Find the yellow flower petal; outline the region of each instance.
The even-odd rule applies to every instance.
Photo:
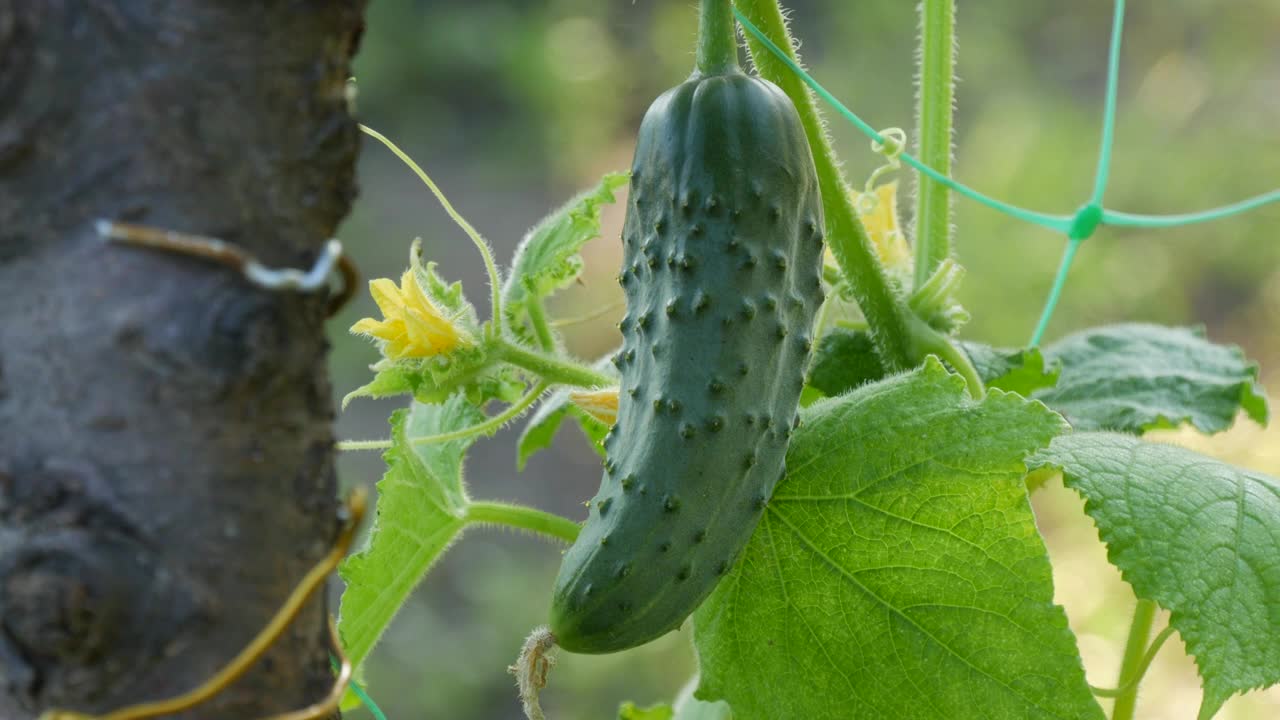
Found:
[[[421,308],[434,306],[421,288],[417,280],[416,275],[412,269],[405,271],[402,275],[400,283],[400,293],[403,301],[407,307],[414,307]]]
[[[370,281],[370,292],[386,319],[365,318],[352,325],[351,332],[383,340],[382,353],[391,360],[432,356],[447,352],[462,344],[471,342],[469,337],[446,317],[423,291],[412,269],[402,274],[399,285],[386,277]]]
[[[385,327],[387,323],[373,318],[362,318],[349,328],[349,332],[353,334],[373,336],[378,337]]]
[[[409,342],[407,334],[396,340],[390,340],[385,343],[383,348],[383,352],[386,357],[391,360],[398,360],[410,357],[416,357],[413,353],[413,345]]]
[[[572,391],[569,396],[571,401],[586,413],[608,426],[614,425],[617,421],[619,388],[614,387],[604,389],[588,391]]]
[[[854,193],[855,206],[872,205],[868,212],[860,213],[860,218],[873,244],[882,263],[890,268],[903,269],[911,267],[912,255],[905,238],[899,227],[897,204],[897,182],[891,182],[874,188],[874,198],[866,197],[867,193]]]
[[[408,333],[413,355],[426,357],[448,351],[459,345],[459,335],[456,329],[432,307],[426,313],[414,307],[407,307],[405,316]]]
[[[404,305],[400,290],[392,280],[385,278],[379,278],[369,281],[370,293],[383,315],[388,319],[397,319],[402,316]]]

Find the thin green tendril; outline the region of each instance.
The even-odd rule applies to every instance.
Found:
[[[886,175],[901,169],[901,155],[906,142],[906,134],[901,128],[893,127],[881,131],[880,135],[888,140],[888,144],[872,139],[872,150],[885,158],[885,163],[871,173],[856,204],[859,214],[867,214],[874,210],[878,200],[875,196],[875,187],[879,180]],[[870,202],[865,204],[864,201],[869,198]]]

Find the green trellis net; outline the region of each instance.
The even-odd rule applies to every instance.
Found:
[[[1101,141],[1093,191],[1089,199],[1073,215],[1057,215],[1019,207],[984,194],[926,165],[905,150],[898,155],[902,161],[930,179],[990,208],[1019,220],[1049,229],[1065,236],[1067,241],[1059,268],[1030,343],[1034,346],[1040,343],[1060,299],[1070,268],[1083,241],[1091,237],[1100,226],[1148,228],[1169,228],[1231,217],[1280,200],[1280,188],[1234,203],[1197,212],[1163,215],[1145,215],[1118,211],[1104,207],[1104,197],[1110,172],[1117,101],[1120,50],[1125,14],[1125,0],[1116,0],[1108,60],[1107,81]],[[735,8],[734,12],[739,23],[815,92],[817,96],[871,140],[887,146],[888,140],[830,93],[794,60]]]

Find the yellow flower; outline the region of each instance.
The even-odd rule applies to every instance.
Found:
[[[592,417],[608,426],[613,426],[617,421],[619,387],[608,388],[588,391],[572,391],[569,396],[572,402]]]
[[[350,332],[375,338],[384,341],[383,354],[391,360],[428,357],[448,352],[461,345],[470,344],[470,339],[465,332],[456,327],[424,293],[411,269],[402,275],[399,287],[391,280],[384,277],[370,281],[370,293],[386,319],[363,318],[350,328]]]
[[[909,270],[913,264],[911,250],[899,226],[897,207],[897,181],[877,186],[872,193],[853,192],[854,205],[883,265],[890,269]],[[836,264],[828,246],[827,254],[828,264]]]

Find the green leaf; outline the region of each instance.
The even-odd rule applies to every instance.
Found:
[[[1269,415],[1265,396],[1257,381],[1258,367],[1247,360],[1239,347],[1216,345],[1205,340],[1203,329],[1166,327],[1146,324],[1122,324],[1091,329],[1067,337],[1046,349],[1046,359],[1062,364],[1062,374],[1056,387],[1036,393],[1036,397],[1065,415],[1076,430],[1112,430],[1135,433],[1189,423],[1202,432],[1213,433],[1227,429],[1241,410],[1258,423],[1265,424]]]
[[[837,328],[823,336],[812,356],[806,378],[807,385],[830,397],[834,397],[866,383],[884,378],[886,372],[878,357],[869,333]]]
[[[732,714],[728,705],[722,701],[712,702],[704,702],[689,695],[678,698],[674,711],[671,705],[663,703],[640,709],[631,702],[626,702],[620,707],[618,720],[732,720]]]
[[[1232,694],[1280,683],[1280,525],[1280,480],[1220,462],[1180,447],[1154,443],[1119,433],[1076,433],[1056,438],[1050,447],[1029,459],[1029,465],[1062,469],[1065,483],[1086,498],[1085,510],[1096,523],[1110,559],[1140,598],[1151,600],[1171,612],[1171,624],[1180,633],[1203,678],[1205,691],[1199,718],[1210,718]]]
[[[511,272],[503,288],[504,305],[514,327],[523,324],[530,299],[540,299],[571,283],[581,272],[582,262],[579,252],[582,246],[600,234],[600,216],[603,204],[615,202],[614,191],[627,184],[629,175],[625,173],[613,173],[605,175],[594,189],[581,193],[537,224],[523,239],[516,251]]]
[[[674,714],[670,706],[664,703],[641,709],[631,702],[624,702],[618,711],[618,720],[673,720]]]
[[[870,336],[867,332],[836,328],[823,337],[815,351],[808,370],[807,385],[829,397],[834,397],[866,383],[881,379],[887,374],[877,356]],[[960,342],[987,388],[1001,389],[1028,397],[1036,390],[1054,386],[1060,371],[1056,365],[1047,364],[1038,348],[1020,349],[997,348],[977,342]]]
[[[550,394],[540,405],[523,430],[518,442],[517,469],[523,470],[529,458],[535,453],[550,446],[558,430],[566,416],[573,417],[577,422],[595,450],[602,458],[606,455],[602,444],[610,428],[577,407],[569,399],[570,389],[562,388]]]
[[[1047,364],[1039,348],[1018,349],[1010,348],[999,348],[975,342],[961,342],[962,349],[966,352],[987,387],[1000,389],[1030,397],[1034,391],[1055,386],[1062,369],[1056,364]]]
[[[351,400],[362,397],[377,398],[408,394],[420,403],[433,404],[440,403],[460,392],[474,405],[480,407],[490,400],[513,402],[525,391],[525,385],[510,366],[493,363],[488,353],[482,347],[458,349],[451,355],[393,361],[385,359],[372,366],[376,376],[371,382],[349,393],[343,398],[342,405],[344,409]]]
[[[573,404],[569,398],[572,388],[561,388],[548,395],[541,403],[524,428],[518,441],[517,468],[522,471],[530,457],[535,453],[550,446],[565,417],[574,417],[595,450],[603,459],[606,454],[602,443],[610,428]],[[591,364],[594,370],[617,377],[617,371],[611,361],[613,352]]]
[[[673,720],[732,720],[733,715],[730,707],[725,701],[717,701],[711,702],[700,700],[695,697],[695,692],[700,682],[700,678],[696,674],[678,694],[674,704],[675,715]]]
[[[733,571],[695,615],[695,637],[701,669],[700,699],[727,701],[743,718],[888,718],[953,719],[1102,718],[1102,712],[1088,689],[1079,655],[1062,609],[1053,604],[1052,570],[1023,486],[1024,457],[1065,429],[1062,419],[1039,404],[996,389],[977,402],[966,393],[964,381],[930,357],[921,369],[872,384],[805,410],[787,457],[787,473]]]
[[[350,392],[343,397],[341,407],[345,410],[347,406],[352,400],[363,397],[372,398],[381,398],[404,394],[414,394],[416,385],[423,380],[423,374],[419,372],[411,372],[406,368],[396,364],[381,366],[375,366],[375,375],[372,381]]]
[[[673,720],[732,720],[733,716],[729,705],[723,701],[709,702],[701,701],[691,696],[684,701],[677,704]]]
[[[395,412],[391,418],[393,446],[382,455],[389,469],[378,484],[377,515],[365,547],[342,563],[339,573],[348,586],[341,599],[338,626],[345,653],[358,666],[367,656],[406,598],[464,526],[463,513],[468,503],[462,479],[462,457],[475,438],[430,445],[409,446],[405,438],[425,436],[462,429],[484,420],[482,413],[463,398],[456,395],[441,405],[414,404],[408,409]]]
[[[474,306],[465,299],[461,282],[448,283],[441,278],[436,270],[437,263],[429,261],[424,268],[414,261],[413,266],[420,287],[428,297],[453,318],[463,317],[466,321],[466,326],[470,331],[478,328],[478,322]]]

